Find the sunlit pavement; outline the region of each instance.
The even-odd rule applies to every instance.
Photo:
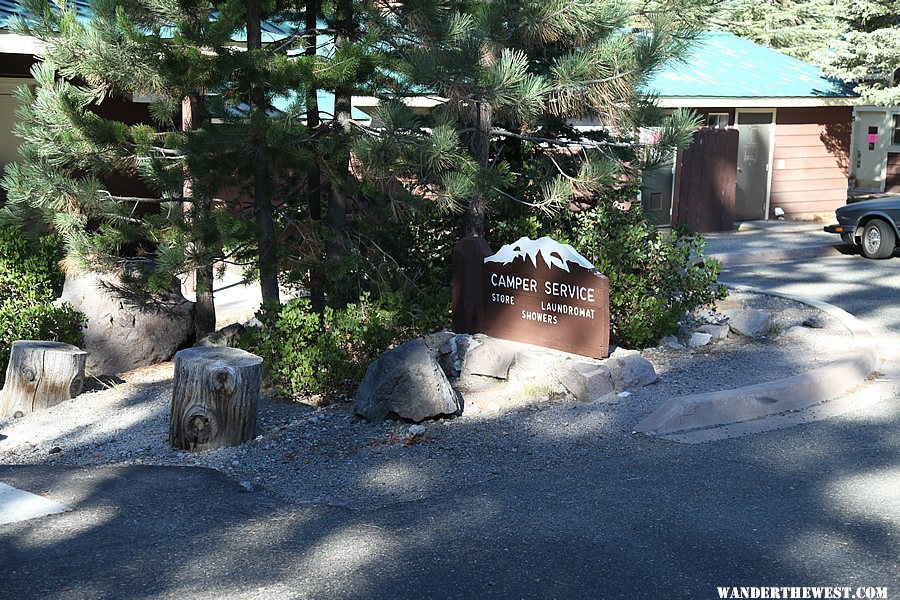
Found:
[[[880,398],[848,413],[786,429],[692,446],[644,437],[619,453],[590,454],[590,445],[615,444],[608,440],[574,440],[570,461],[547,466],[536,441],[533,460],[519,468],[433,497],[370,511],[355,511],[320,505],[285,505],[263,491],[240,493],[237,483],[209,470],[154,468],[69,469],[42,467],[0,467],[0,480],[68,505],[73,511],[0,527],[0,597],[33,598],[717,598],[716,587],[738,585],[888,587],[889,599],[900,595],[900,407],[895,381],[882,384]],[[828,301],[854,314],[891,341],[900,330],[900,259],[876,262],[850,255],[784,263],[725,268],[723,280]]]

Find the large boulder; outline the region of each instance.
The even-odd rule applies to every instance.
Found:
[[[178,293],[155,297],[151,302],[138,306],[128,300],[118,291],[116,279],[96,274],[81,276],[67,276],[59,302],[67,302],[87,317],[82,346],[88,353],[85,370],[93,375],[112,375],[167,360],[193,336],[194,304]]]
[[[370,421],[379,421],[391,415],[417,422],[445,415],[458,414],[461,409],[459,398],[425,341],[418,339],[401,345],[388,351],[370,365],[357,392],[354,404],[354,412]]]

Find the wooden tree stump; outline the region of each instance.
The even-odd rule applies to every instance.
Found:
[[[241,444],[255,437],[258,401],[262,378],[262,358],[236,348],[213,346],[186,349],[176,353],[173,396],[170,417],[170,443],[176,448],[193,451],[200,451]]]
[[[13,342],[6,374],[5,386],[0,393],[0,413],[6,416],[19,417],[31,412],[51,407],[80,394],[83,386],[87,353],[75,346],[59,342],[22,340]]]

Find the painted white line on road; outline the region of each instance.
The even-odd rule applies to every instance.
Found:
[[[0,525],[17,522],[70,510],[70,508],[64,505],[34,494],[0,483]]]

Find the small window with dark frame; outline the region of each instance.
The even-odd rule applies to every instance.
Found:
[[[707,126],[713,129],[725,129],[728,127],[729,119],[729,113],[708,113]]]
[[[900,114],[893,114],[892,133],[892,139],[891,141],[892,145],[900,145]]]

